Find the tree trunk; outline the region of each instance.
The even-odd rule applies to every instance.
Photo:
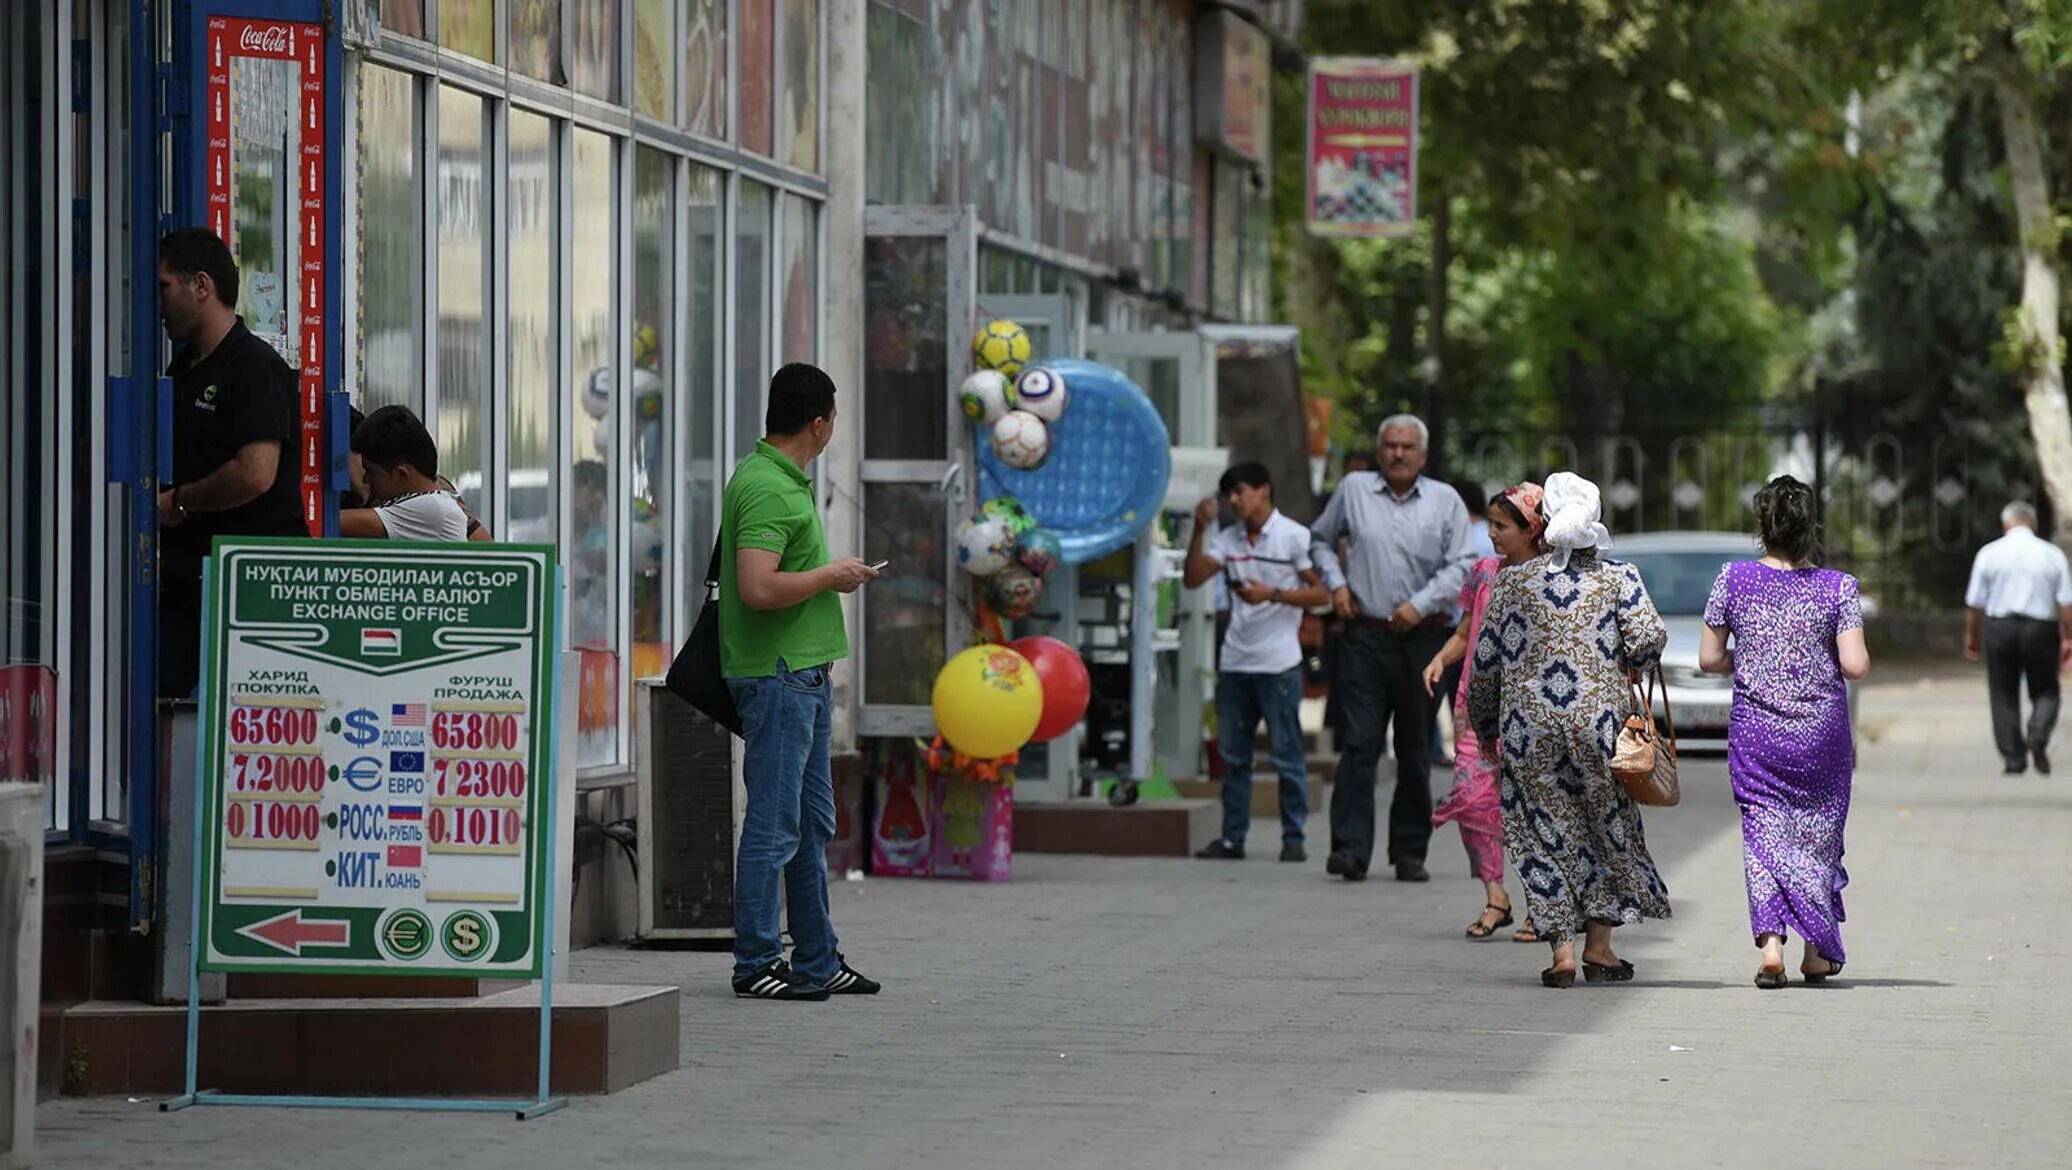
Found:
[[[1994,45],[1991,58],[2023,260],[2023,288],[2018,313],[2025,404],[2042,479],[2053,512],[2058,519],[2056,541],[2072,548],[2072,480],[2072,413],[2068,408],[2059,332],[2060,280],[2054,257],[2057,232],[2053,217],[2049,177],[2043,162],[2043,144],[2022,66],[2004,46]]]

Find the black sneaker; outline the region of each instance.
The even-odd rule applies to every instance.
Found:
[[[1194,856],[1198,859],[1213,859],[1242,860],[1245,855],[1242,845],[1234,845],[1226,839],[1218,838],[1196,852]]]
[[[1279,860],[1284,863],[1300,863],[1305,862],[1309,859],[1304,845],[1298,842],[1285,842],[1282,847]]]
[[[2051,774],[2051,763],[2046,746],[2037,746],[2032,749],[2033,760],[2035,768],[2038,773],[2046,776]]]
[[[739,977],[733,980],[733,988],[737,997],[777,1000],[823,1001],[829,998],[829,989],[814,984],[797,975],[784,960],[776,960],[746,977]]]
[[[838,972],[823,985],[825,993],[835,995],[876,995],[883,989],[881,984],[864,976],[852,968],[845,960],[841,960]]]
[[[1421,883],[1430,881],[1430,875],[1424,864],[1417,861],[1403,861],[1395,865],[1396,881],[1411,883]]]
[[[1327,860],[1326,869],[1328,874],[1341,877],[1350,882],[1364,881],[1367,875],[1366,867],[1359,864],[1349,852],[1333,852]]]

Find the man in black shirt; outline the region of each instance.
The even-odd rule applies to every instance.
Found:
[[[240,273],[222,240],[203,228],[185,228],[166,234],[160,245],[158,300],[166,332],[179,347],[167,371],[173,383],[173,479],[157,500],[161,530],[159,694],[164,697],[188,697],[198,683],[201,566],[215,535],[308,535],[298,491],[296,375],[273,348],[250,333],[235,312]]]

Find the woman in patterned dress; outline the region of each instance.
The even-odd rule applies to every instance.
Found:
[[[1495,766],[1481,756],[1466,713],[1469,671],[1463,671],[1455,698],[1455,724],[1458,730],[1454,761],[1455,786],[1432,813],[1433,826],[1458,822],[1473,876],[1484,884],[1486,905],[1481,915],[1465,929],[1468,939],[1485,939],[1513,922],[1511,900],[1504,886],[1504,842]],[[1542,551],[1540,536],[1543,525],[1540,486],[1528,481],[1502,492],[1488,509],[1490,539],[1499,555],[1483,558],[1470,569],[1459,599],[1465,618],[1424,671],[1427,694],[1433,694],[1447,670],[1465,658],[1481,625],[1501,568],[1523,564]],[[1519,942],[1539,941],[1529,919],[1513,936]]]
[[[1816,566],[1818,532],[1813,492],[1799,480],[1783,475],[1758,492],[1755,501],[1764,556],[1760,560],[1728,564],[1716,581],[1705,609],[1700,668],[1734,676],[1734,702],[1729,734],[1729,771],[1743,826],[1745,874],[1752,931],[1762,956],[1754,983],[1765,990],[1786,985],[1783,950],[1789,929],[1795,926],[1805,942],[1800,973],[1811,984],[1840,973],[1846,956],[1838,928],[1843,919],[1843,831],[1851,795],[1854,755],[1846,680],[1861,679],[1869,668],[1855,577]]]
[[[1671,915],[1666,889],[1646,848],[1638,809],[1608,767],[1618,733],[1630,708],[1629,674],[1655,664],[1666,641],[1666,630],[1634,567],[1600,557],[1610,538],[1600,520],[1599,490],[1588,481],[1565,471],[1548,477],[1544,491],[1549,553],[1500,575],[1477,641],[1469,687],[1470,718],[1482,751],[1499,759],[1504,832],[1535,923],[1553,950],[1553,963],[1540,974],[1545,987],[1571,987],[1578,972],[1577,937],[1582,935],[1581,971],[1588,982],[1630,981],[1635,969],[1611,949],[1612,928]]]

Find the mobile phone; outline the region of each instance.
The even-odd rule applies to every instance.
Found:
[[[885,560],[874,563],[869,566],[874,573],[882,573],[889,565],[889,560]]]

